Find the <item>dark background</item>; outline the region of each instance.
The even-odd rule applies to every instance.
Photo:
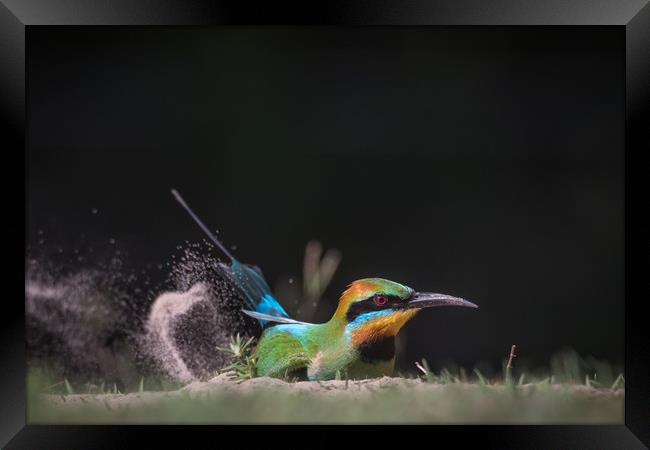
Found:
[[[497,364],[515,342],[522,356],[545,365],[550,355],[564,346],[618,363],[623,357],[623,230],[624,30],[604,27],[412,28],[112,28],[34,28],[28,34],[28,116],[27,213],[29,242],[35,244],[42,229],[50,244],[68,249],[83,238],[98,243],[114,239],[127,251],[133,268],[166,261],[186,239],[199,241],[201,234],[169,196],[169,187],[176,187],[243,260],[261,266],[271,284],[282,275],[300,273],[304,244],[313,237],[342,250],[343,260],[319,316],[324,321],[333,311],[337,294],[353,279],[379,275],[418,289],[456,294],[480,304],[479,311],[451,308],[425,311],[406,326],[405,367],[421,357],[471,366],[482,361]]]

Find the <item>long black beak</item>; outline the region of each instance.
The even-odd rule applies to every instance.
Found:
[[[434,293],[414,293],[405,306],[408,308],[424,308],[442,306],[460,306],[465,307],[478,308],[477,305],[464,299],[444,294]]]

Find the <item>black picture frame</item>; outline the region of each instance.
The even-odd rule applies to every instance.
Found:
[[[650,371],[648,367],[650,348],[644,326],[645,316],[641,313],[646,294],[632,295],[644,277],[638,259],[647,256],[647,239],[642,231],[648,229],[638,222],[644,211],[644,177],[641,159],[650,146],[648,111],[650,100],[650,7],[647,0],[608,2],[581,0],[560,1],[508,0],[485,2],[481,0],[436,1],[416,0],[407,3],[385,0],[366,2],[361,0],[304,2],[301,6],[271,2],[261,5],[240,2],[164,0],[138,1],[80,0],[57,1],[37,0],[1,0],[0,6],[0,121],[4,129],[0,137],[5,155],[24,155],[14,161],[25,163],[27,115],[25,74],[26,48],[30,27],[66,25],[233,25],[258,24],[349,25],[560,26],[567,25],[624,27],[626,37],[625,256],[625,373],[626,377],[625,426],[513,426],[437,427],[434,440],[451,439],[457,446],[467,439],[476,439],[487,448],[643,448],[650,444]],[[113,448],[127,445],[133,438],[151,437],[168,442],[196,440],[198,435],[211,436],[211,429],[147,427],[35,426],[25,424],[25,354],[24,305],[19,294],[5,297],[0,318],[0,379],[0,446],[8,448]],[[3,176],[5,195],[15,192],[16,183]],[[6,272],[10,285],[18,287],[18,278],[8,268]],[[381,438],[396,432],[383,427],[372,434]],[[8,227],[5,236],[18,236],[19,224]],[[17,253],[24,255],[24,247],[14,238]],[[5,176],[16,165],[5,162]],[[6,195],[18,203],[20,196]],[[639,234],[634,231],[633,224],[642,230]]]

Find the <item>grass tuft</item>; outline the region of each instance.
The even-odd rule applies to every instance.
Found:
[[[231,363],[219,371],[220,374],[231,374],[235,379],[242,380],[254,378],[256,374],[257,357],[253,354],[253,345],[254,338],[252,337],[246,340],[241,337],[238,332],[235,336],[231,336],[228,348],[217,347],[217,349],[229,355],[232,359]]]

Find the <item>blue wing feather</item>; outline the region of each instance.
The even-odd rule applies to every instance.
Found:
[[[255,311],[265,315],[289,318],[288,314],[273,295],[270,288],[260,273],[252,267],[242,264],[233,257],[230,267],[232,273],[234,282],[245,296],[249,304]],[[266,321],[260,319],[261,325],[265,325]]]
[[[236,286],[241,290],[250,306],[261,315],[257,318],[263,327],[267,322],[260,317],[267,316],[290,318],[289,316],[274,296],[259,270],[252,266],[241,264],[224,246],[205,225],[187,204],[181,196],[176,190],[172,189],[172,194],[175,198],[205,233],[222,251],[231,261],[230,268],[223,264],[217,264],[216,268],[229,276]]]
[[[276,316],[270,315],[265,314],[254,311],[242,310],[245,314],[249,316],[257,319],[261,321],[278,323],[287,324],[312,325],[312,324],[295,320],[287,317]]]

